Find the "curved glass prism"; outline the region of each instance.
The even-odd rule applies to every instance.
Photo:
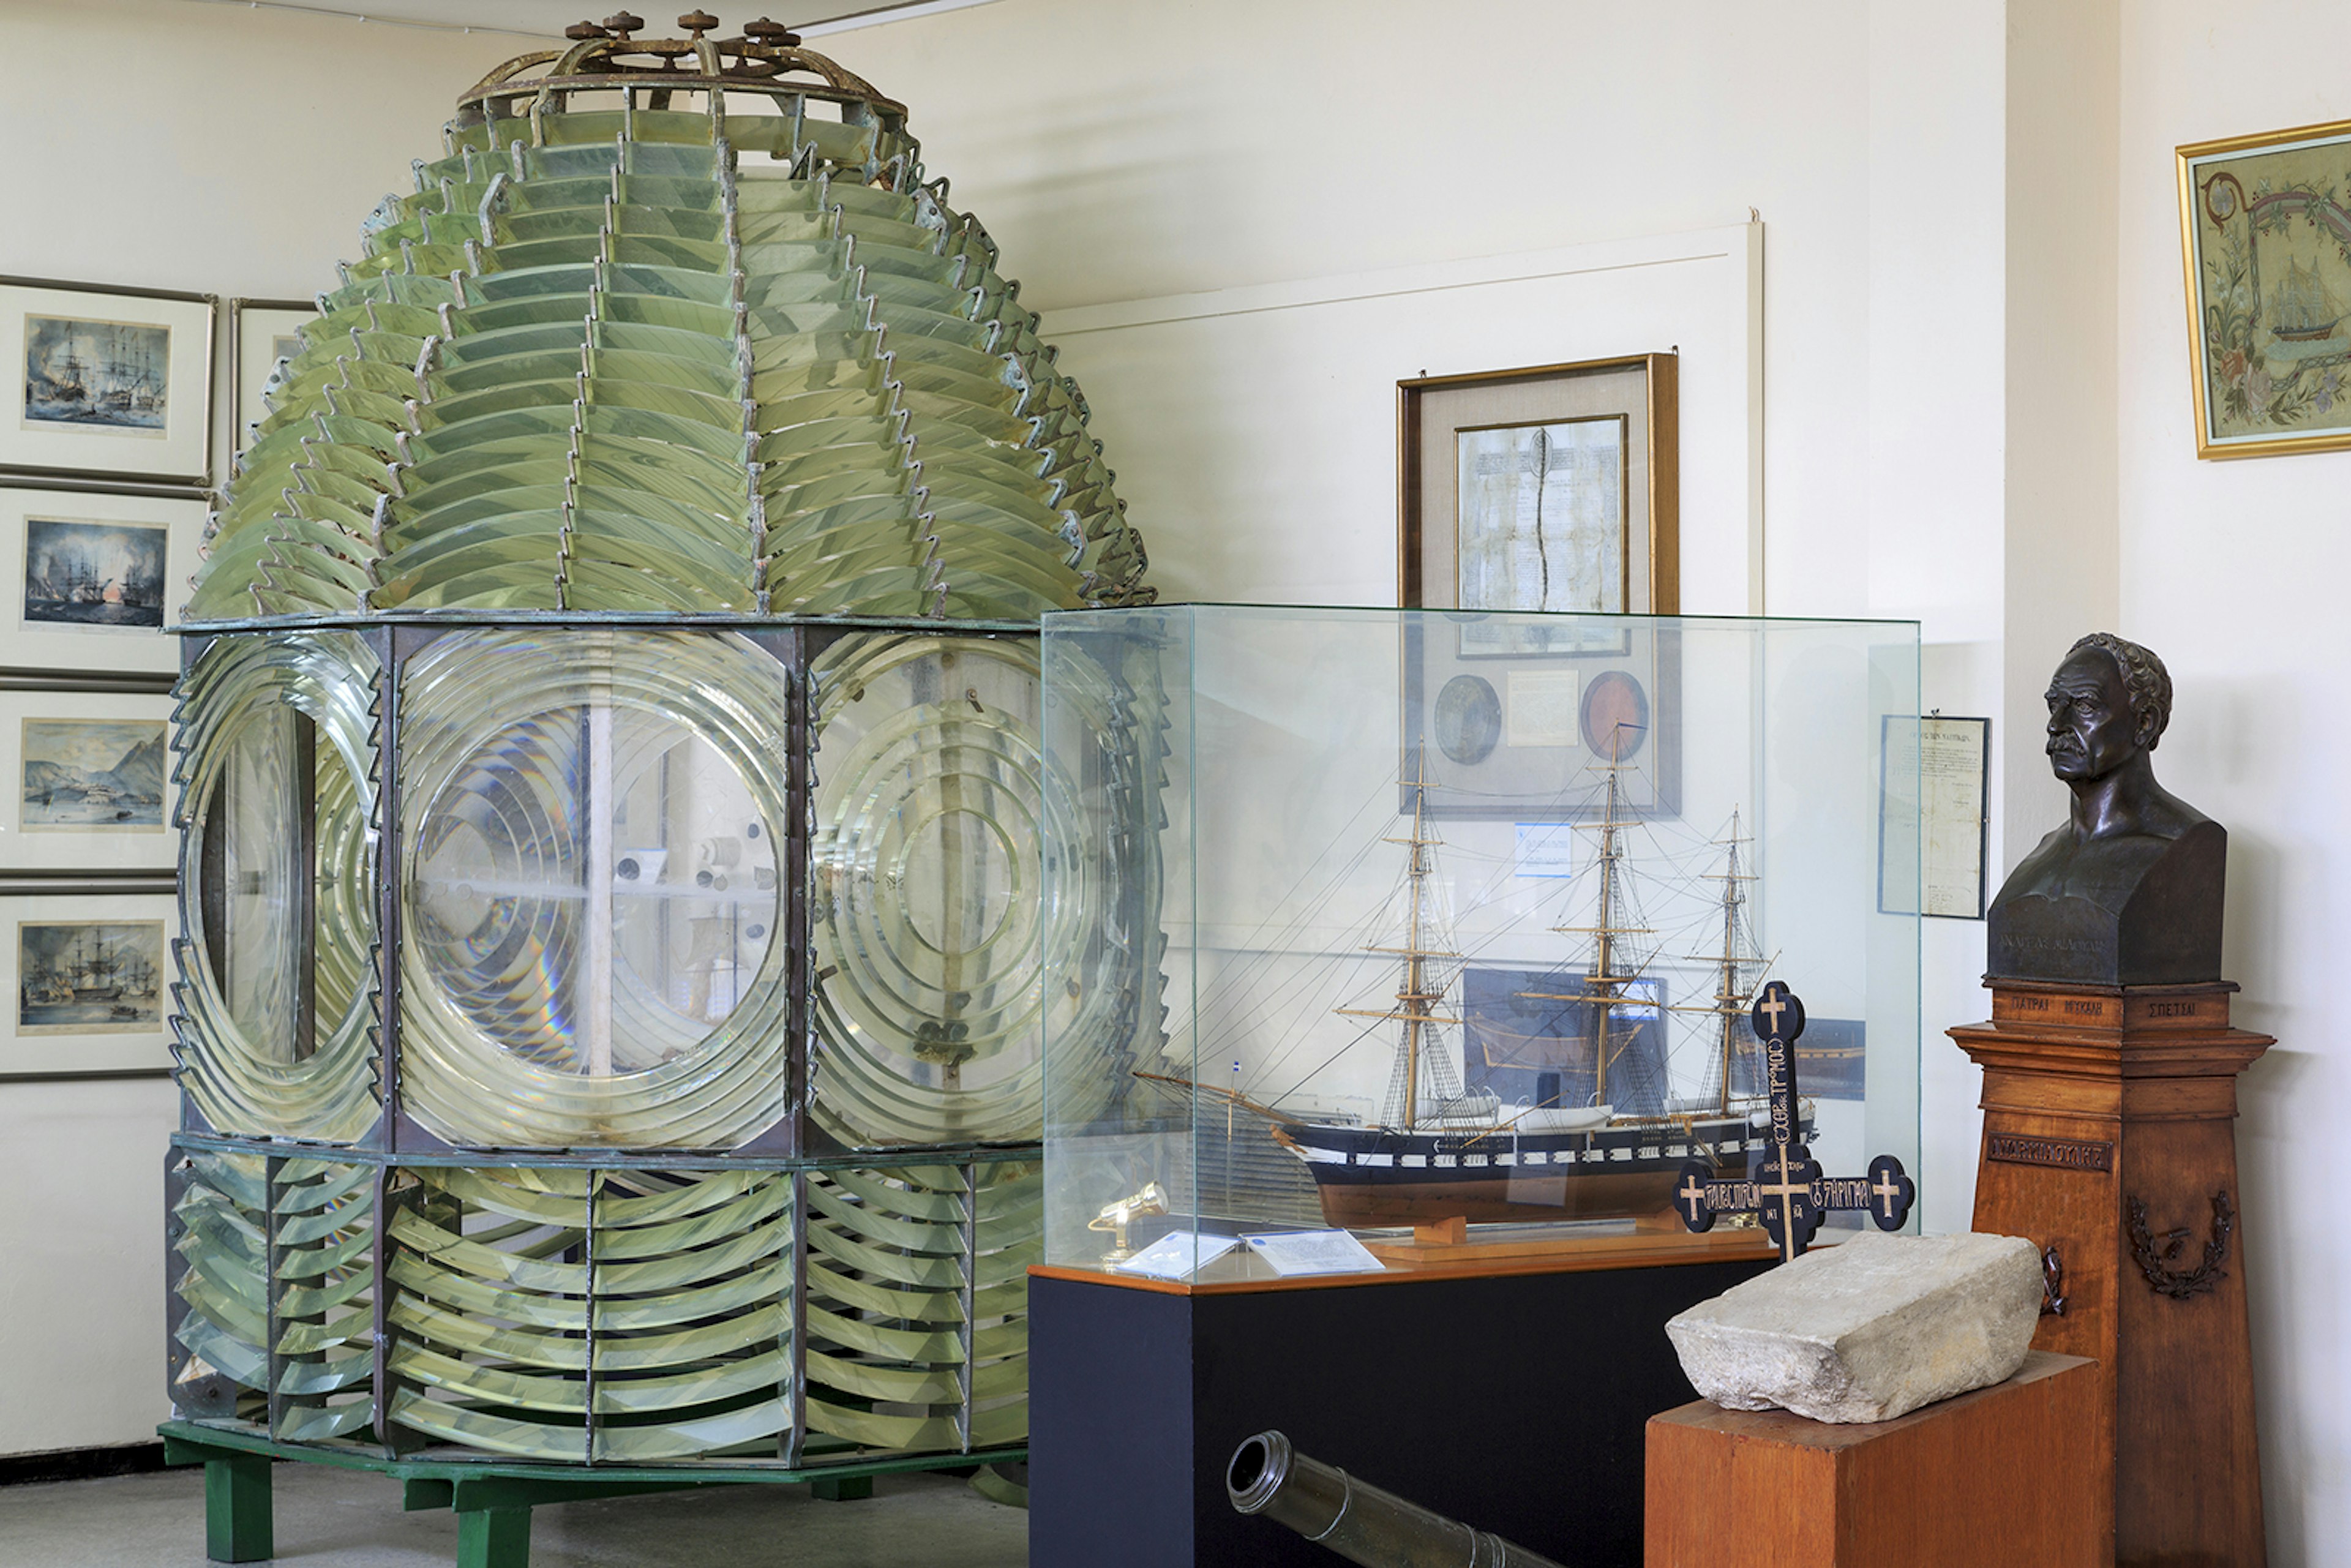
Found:
[[[178,1053],[183,1088],[215,1130],[247,1134],[350,1140],[373,1124],[379,1106],[373,949],[377,939],[373,865],[376,660],[363,641],[350,632],[317,632],[215,639],[182,680],[178,720],[183,915],[180,957]]]

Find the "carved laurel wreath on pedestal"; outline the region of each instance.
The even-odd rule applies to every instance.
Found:
[[[2211,1228],[2199,1263],[2190,1270],[2171,1267],[2191,1233],[2188,1227],[2169,1230],[2158,1237],[2150,1233],[2146,1203],[2135,1196],[2127,1198],[2128,1233],[2133,1258],[2154,1291],[2181,1301],[2215,1289],[2227,1276],[2224,1265],[2237,1218],[2227,1189],[2215,1192],[2211,1200]]]

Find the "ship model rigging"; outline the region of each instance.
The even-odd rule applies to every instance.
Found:
[[[1740,1173],[1762,1139],[1762,1072],[1739,1070],[1758,1050],[1743,1024],[1766,966],[1753,945],[1746,914],[1751,883],[1735,812],[1714,873],[1719,939],[1712,952],[1679,956],[1712,968],[1712,994],[1703,1001],[1659,1010],[1643,994],[1655,953],[1634,882],[1620,759],[1601,765],[1597,821],[1575,825],[1593,835],[1589,923],[1551,928],[1579,942],[1583,960],[1555,970],[1557,988],[1517,992],[1525,1000],[1552,1003],[1552,1019],[1581,1020],[1569,1036],[1521,1040],[1499,1061],[1491,1040],[1481,1045],[1488,1067],[1536,1067],[1532,1102],[1505,1106],[1498,1092],[1467,1092],[1454,1066],[1455,1040],[1467,1038],[1455,990],[1462,961],[1434,894],[1438,840],[1427,821],[1425,775],[1405,782],[1412,806],[1409,833],[1386,840],[1403,848],[1401,938],[1363,949],[1397,966],[1393,1004],[1332,1009],[1339,1015],[1374,1020],[1374,1038],[1394,1040],[1394,1063],[1376,1122],[1302,1117],[1230,1091],[1211,1091],[1272,1122],[1273,1138],[1307,1165],[1328,1224],[1358,1228],[1449,1222],[1541,1222],[1669,1214],[1674,1184],[1687,1161],[1704,1161],[1724,1174]],[[1633,1050],[1645,1029],[1664,1027],[1661,1012],[1703,1015],[1708,1061],[1702,1093],[1677,1098],[1662,1052]],[[1799,1110],[1808,1135],[1813,1116],[1808,1104]]]

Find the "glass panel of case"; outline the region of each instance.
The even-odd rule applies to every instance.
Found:
[[[1234,1236],[1342,1227],[1401,1267],[1476,1242],[1481,1257],[1595,1243],[1619,1253],[1688,1244],[1670,1189],[1691,1157],[1740,1177],[1768,1112],[1749,1006],[1766,979],[1785,980],[1810,1017],[1796,1053],[1802,1125],[1826,1174],[1858,1175],[1880,1153],[1917,1163],[1919,952],[1915,848],[1917,810],[1916,751],[1886,746],[1889,720],[1919,712],[1915,623],[1176,605],[1046,616],[1043,661],[1049,770],[1069,779],[1140,776],[1158,787],[1083,793],[1090,821],[1048,825],[1046,899],[1093,853],[1142,857],[1099,941],[1047,954],[1048,995],[1125,988],[1165,1026],[1115,1052],[1068,1028],[1049,1033],[1046,1054],[1047,1262],[1104,1270],[1156,1261],[1176,1280],[1268,1277],[1269,1263]],[[1110,729],[1081,722],[1064,694],[1112,687],[1144,722]]]

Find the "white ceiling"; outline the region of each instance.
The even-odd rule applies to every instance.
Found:
[[[565,27],[586,18],[599,19],[622,8],[628,0],[347,0],[340,4],[301,3],[298,0],[258,0],[259,8],[292,10],[440,28],[487,30],[559,38]],[[720,35],[734,36],[743,22],[765,15],[811,36],[981,4],[988,0],[742,0],[730,10],[700,0],[699,7],[721,17]],[[694,0],[676,5],[629,5],[649,23],[643,37],[674,36],[674,17],[697,8]],[[256,0],[199,0],[200,3],[251,6]]]

